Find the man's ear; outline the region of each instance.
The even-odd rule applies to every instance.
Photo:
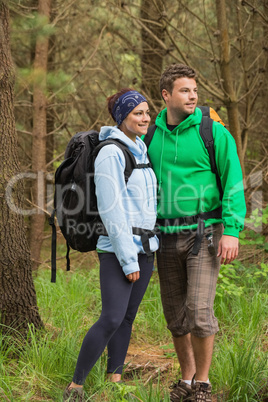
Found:
[[[162,92],[162,97],[166,103],[166,101],[168,96],[168,91],[165,89],[163,89]]]

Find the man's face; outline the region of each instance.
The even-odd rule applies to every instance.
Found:
[[[171,115],[176,116],[181,120],[185,119],[190,114],[194,113],[197,103],[198,98],[197,91],[197,85],[195,79],[191,78],[184,77],[175,79],[172,93],[168,92],[167,90],[163,89],[162,94],[164,100],[165,100],[167,108]]]

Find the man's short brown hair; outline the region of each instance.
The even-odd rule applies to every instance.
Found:
[[[166,68],[162,74],[160,80],[160,92],[162,96],[162,90],[165,89],[170,93],[172,93],[174,85],[174,81],[179,78],[183,78],[184,77],[196,79],[197,75],[195,71],[195,70],[188,66],[183,64],[172,64]]]

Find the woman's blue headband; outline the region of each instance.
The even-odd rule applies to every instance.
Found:
[[[138,105],[143,102],[147,102],[146,98],[138,92],[134,90],[125,93],[119,97],[116,101],[112,111],[113,116],[118,126],[120,126],[123,121],[132,110]]]

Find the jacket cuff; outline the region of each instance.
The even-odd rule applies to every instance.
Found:
[[[233,227],[228,227],[228,226],[224,228],[223,236],[224,235],[232,236],[234,237],[239,238],[239,230]]]
[[[139,271],[140,271],[139,265],[138,262],[132,262],[128,264],[123,266],[122,268],[125,275],[128,275],[134,272]]]

